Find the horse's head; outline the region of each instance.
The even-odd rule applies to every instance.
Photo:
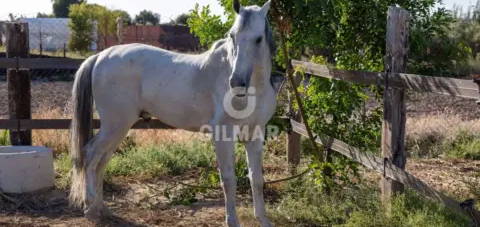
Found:
[[[274,46],[270,28],[268,23],[267,16],[270,6],[270,1],[266,2],[262,7],[254,6],[242,7],[238,0],[233,0],[233,7],[237,15],[234,23],[228,34],[233,47],[232,56],[232,73],[229,79],[230,87],[235,95],[239,97],[245,96],[250,85],[250,80],[254,70],[265,66],[267,57],[270,65],[271,54],[274,52]]]

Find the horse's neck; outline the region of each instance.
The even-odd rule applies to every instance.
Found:
[[[203,72],[212,73],[216,74],[218,80],[228,79],[230,72],[231,74],[232,68],[229,58],[229,51],[225,44],[226,43],[219,44],[215,43],[211,50],[205,53],[204,62],[201,67]],[[219,47],[216,45],[220,45]]]

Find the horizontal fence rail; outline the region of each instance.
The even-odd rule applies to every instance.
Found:
[[[71,120],[69,119],[34,119],[30,120],[24,119],[13,120],[9,119],[0,119],[0,129],[19,130],[44,129],[69,129]],[[173,127],[167,125],[156,119],[150,120],[140,120],[135,123],[132,127],[132,129],[173,129]],[[96,119],[93,122],[94,129],[100,128],[100,120]]]
[[[85,59],[58,58],[57,58],[0,58],[0,68],[27,69],[78,69],[82,63]]]
[[[0,129],[17,130],[47,130],[66,129],[70,129],[71,119],[0,119]],[[169,125],[168,125],[157,119],[153,119],[147,120],[140,119],[133,125],[131,129],[177,129]],[[101,124],[100,119],[93,119],[93,129],[99,129]],[[274,117],[275,121],[276,120],[288,122],[289,118],[284,116]]]
[[[359,149],[349,145],[342,141],[335,139],[321,139],[321,136],[315,135],[316,141],[317,143],[330,148],[332,150],[354,161],[391,179],[398,181],[424,195],[432,199],[445,205],[445,206],[464,214],[468,216],[475,216],[480,218],[479,212],[474,210],[466,210],[461,206],[459,202],[430,187],[419,179],[389,162],[386,162],[380,158],[375,156],[375,155],[360,151]],[[304,124],[291,120],[292,130],[297,133],[308,138],[308,135]]]
[[[401,73],[392,73],[393,76],[390,77],[388,82],[389,86],[402,89],[408,89],[421,92],[428,92],[459,97],[474,99],[478,99],[480,98],[478,85],[473,80],[453,79],[455,78],[438,77]],[[342,70],[334,68],[334,67],[296,60],[292,60],[293,66],[298,67],[305,71],[305,73],[320,77],[337,80],[341,80],[366,85],[371,85],[384,86],[385,82],[386,74],[382,73],[356,71]]]

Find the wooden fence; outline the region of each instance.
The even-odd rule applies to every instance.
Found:
[[[478,81],[405,74],[408,46],[408,29],[409,15],[408,11],[395,7],[390,7],[388,12],[386,49],[385,72],[362,72],[337,69],[333,67],[301,61],[293,60],[292,65],[305,73],[319,77],[367,85],[376,85],[384,88],[383,107],[384,116],[381,146],[383,157],[378,157],[360,150],[341,141],[324,135],[315,135],[316,142],[358,163],[381,174],[382,178],[381,183],[382,199],[388,200],[396,193],[401,193],[405,185],[430,198],[443,204],[448,207],[471,217],[475,226],[480,226],[480,213],[472,207],[457,201],[434,189],[412,175],[405,171],[407,155],[405,151],[405,133],[406,113],[404,93],[407,89],[420,92],[428,92],[465,98],[480,99]],[[292,130],[302,136],[309,137],[304,124],[291,120]],[[300,152],[294,150],[288,152]],[[329,138],[324,140],[319,138]]]
[[[405,122],[406,114],[404,96],[405,90],[410,90],[475,99],[479,99],[478,86],[475,81],[407,74],[405,73],[408,45],[408,27],[409,15],[407,11],[396,7],[390,7],[388,12],[386,72],[364,72],[341,70],[329,66],[300,61],[291,62],[295,67],[299,67],[309,74],[324,78],[347,81],[360,84],[381,86],[385,89],[384,102],[384,119],[382,137],[382,151],[383,157],[377,157],[371,154],[364,152],[337,139],[329,139],[328,143],[318,138],[329,138],[325,136],[316,137],[316,142],[327,146],[332,150],[341,154],[381,174],[382,198],[389,199],[392,195],[403,191],[403,186],[407,186],[459,212],[469,215],[476,224],[480,224],[480,214],[472,207],[466,207],[461,203],[431,188],[404,170],[407,157],[405,150]],[[69,129],[70,119],[31,119],[30,106],[30,80],[28,69],[78,69],[83,60],[79,59],[70,59],[28,58],[28,42],[24,41],[28,35],[28,25],[20,23],[6,23],[7,43],[7,58],[0,59],[0,68],[8,68],[7,77],[9,93],[9,119],[0,119],[0,129],[11,129],[11,140],[13,145],[27,145],[31,143],[31,129]],[[145,121],[141,120],[132,127],[139,129],[165,129],[170,127],[157,120]],[[296,135],[288,138],[294,138],[299,135],[308,136],[304,124],[291,120],[292,128]],[[101,122],[94,120],[94,127],[98,128]],[[289,157],[291,152],[300,152],[289,148]]]
[[[8,111],[9,119],[0,119],[0,129],[6,129],[10,130],[10,140],[13,145],[31,145],[31,129],[68,129],[70,124],[70,119],[31,119],[31,112],[30,69],[78,69],[84,59],[54,58],[29,58],[28,23],[5,23],[6,42],[5,42],[7,58],[0,58],[0,68],[7,68],[8,106]],[[148,121],[142,120],[139,121],[132,127],[136,129],[159,129],[172,128],[159,121],[153,119]],[[94,120],[94,127],[99,128],[101,122]]]

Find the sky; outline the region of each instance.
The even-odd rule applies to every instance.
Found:
[[[126,10],[133,17],[139,12],[144,9],[150,10],[161,15],[161,22],[168,22],[179,14],[187,12],[193,8],[196,3],[203,5],[210,4],[212,12],[219,15],[223,13],[223,11],[217,0],[88,0],[89,3],[95,3],[106,6],[112,9],[119,9]],[[3,2],[0,8],[0,20],[4,20],[8,19],[8,14],[12,13],[15,15],[22,15],[26,17],[35,17],[38,12],[47,13],[51,13],[52,9],[51,0],[2,0]],[[466,8],[470,5],[474,4],[477,0],[442,0],[447,8],[451,9],[454,4],[462,6]]]
[[[132,17],[132,18],[142,10],[146,9],[161,14],[161,22],[169,22],[170,20],[183,13],[187,13],[189,10],[193,9],[196,3],[200,4],[201,6],[209,4],[212,11],[216,14],[223,14],[223,8],[219,5],[217,0],[87,0],[88,3],[96,3],[107,7],[111,9],[121,9],[127,11]],[[35,17],[38,12],[47,13],[52,13],[52,5],[51,0],[0,0],[3,2],[0,7],[0,20],[4,20],[8,19],[9,12],[15,15],[23,15],[27,17]]]

